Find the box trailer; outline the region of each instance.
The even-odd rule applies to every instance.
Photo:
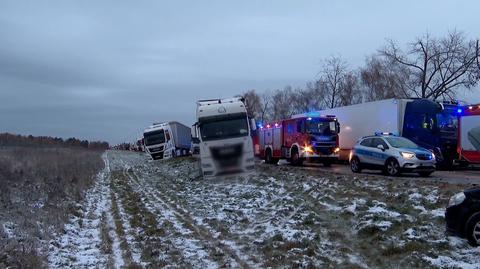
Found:
[[[457,105],[453,104],[446,104],[425,99],[386,99],[388,100],[377,101],[307,113],[313,115],[324,114],[335,115],[341,124],[341,131],[339,135],[340,154],[339,160],[348,160],[351,149],[359,139],[365,136],[372,135],[377,132],[386,132],[405,137],[411,140],[421,146],[434,152],[438,160],[441,164],[450,165],[457,156],[456,150],[457,144],[457,130],[455,124],[444,124],[450,122],[454,122],[457,117]]]
[[[165,159],[173,157],[189,155],[191,144],[191,132],[190,128],[176,121],[171,121],[173,122],[156,123],[144,130],[144,139],[145,151],[154,159]]]

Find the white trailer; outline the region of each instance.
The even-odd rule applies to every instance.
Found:
[[[454,106],[444,104],[425,99],[386,99],[388,100],[377,101],[330,109],[320,111],[311,113],[307,113],[294,116],[299,117],[307,115],[315,116],[315,114],[328,115],[332,115],[336,116],[341,125],[341,130],[339,136],[340,153],[339,160],[348,160],[350,151],[359,139],[365,136],[372,135],[376,132],[386,132],[401,136],[408,138],[423,147],[433,151],[436,155],[438,160],[444,162],[447,166],[455,158],[457,141],[456,130],[447,127],[443,122],[453,120],[457,117]]]
[[[397,135],[401,135],[403,123],[403,112],[406,104],[405,100],[392,99],[382,100],[383,101],[370,102],[320,111],[322,114],[331,115],[335,115],[341,124],[341,130],[339,136],[340,160],[348,160],[350,151],[359,139],[364,136],[372,135],[376,132],[389,132]]]
[[[254,121],[250,122],[247,113],[243,98],[232,98],[230,99],[223,99],[201,100],[197,102],[197,123],[193,126],[197,129],[191,134],[198,135],[198,142],[200,154],[200,162],[202,174],[205,178],[226,176],[244,174],[253,172],[254,168],[254,159],[252,138],[250,131],[255,129],[255,125]]]
[[[176,121],[171,121],[173,122],[156,123],[144,130],[144,139],[145,151],[150,154],[153,159],[166,159],[174,157],[188,155],[191,144],[191,132],[190,128]]]

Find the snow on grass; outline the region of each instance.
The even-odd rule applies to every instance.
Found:
[[[80,211],[81,217],[75,216],[64,227],[65,234],[61,235],[59,238],[50,242],[50,252],[47,258],[51,267],[88,267],[105,266],[107,262],[107,256],[103,254],[101,248],[100,219],[103,212],[110,212],[109,195],[109,191],[107,181],[109,170],[108,156],[104,153],[105,168],[97,177],[97,179],[91,190],[87,193],[83,210]],[[113,251],[115,254],[115,264],[119,265],[123,264],[121,255],[118,255],[120,251],[118,241],[114,241]]]
[[[118,236],[115,231],[115,226],[113,217],[110,211],[111,210],[109,210],[106,215],[107,215],[107,221],[109,230],[109,234],[110,238],[112,238],[113,242],[112,243],[112,251],[115,268],[121,268],[125,263],[122,256],[122,251],[120,245],[120,240]]]
[[[327,173],[320,173],[289,166],[260,166],[252,177],[224,180],[201,180],[194,172],[195,163],[190,159],[179,159],[151,162],[147,162],[133,154],[127,155],[119,154],[138,176],[138,186],[131,180],[135,191],[143,195],[143,201],[151,212],[157,214],[160,226],[169,223],[174,234],[168,233],[165,238],[180,248],[181,255],[194,267],[217,267],[227,263],[227,267],[259,267],[376,268],[388,268],[394,265],[400,268],[434,266],[476,268],[478,252],[463,243],[454,245],[444,237],[443,205],[445,201],[445,190],[456,192],[458,187],[445,186],[437,187],[434,182],[411,180],[405,177],[392,179],[379,176],[360,175],[354,178]],[[204,260],[211,261],[215,257],[237,256],[239,263],[220,257],[216,263],[206,264]],[[204,242],[209,237],[212,244]],[[213,243],[218,252],[211,247]],[[194,253],[203,250],[203,254]]]
[[[377,201],[373,201],[373,202],[375,205],[371,207],[366,211],[369,213],[371,213],[376,215],[380,215],[392,218],[398,218],[403,214],[401,214],[397,212],[386,209],[386,204],[382,202]]]

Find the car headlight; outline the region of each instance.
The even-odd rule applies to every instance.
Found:
[[[312,153],[313,153],[313,150],[311,146],[306,146],[303,148],[305,152]]]
[[[410,152],[400,152],[400,153],[402,156],[403,157],[407,159],[410,159],[414,157],[415,155],[414,153]]]
[[[465,199],[466,197],[464,193],[465,192],[460,192],[451,197],[448,204],[448,207],[455,206],[462,203]]]

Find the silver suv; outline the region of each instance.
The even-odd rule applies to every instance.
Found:
[[[420,147],[416,144],[408,139],[390,134],[377,134],[374,136],[370,136],[361,138],[354,147],[350,155],[350,160],[351,170],[355,173],[359,173],[363,169],[383,170],[387,175],[396,176],[404,172],[413,172],[425,177],[430,176],[435,170],[435,155],[426,149]]]

